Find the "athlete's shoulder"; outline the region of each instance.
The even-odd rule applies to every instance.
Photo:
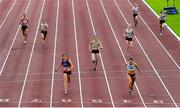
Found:
[[[132,63],[136,66],[137,66],[137,63],[135,62]]]

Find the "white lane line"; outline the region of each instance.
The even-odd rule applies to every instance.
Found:
[[[109,24],[112,31],[114,37],[119,48],[125,62],[127,62],[124,54],[121,47],[117,38],[117,36],[114,30],[110,20],[108,16],[102,1],[100,0],[101,4],[102,7],[105,15]],[[135,82],[135,86],[139,95],[142,102],[145,108],[147,107],[142,96],[140,91],[136,83]]]
[[[178,106],[174,99],[165,85],[160,76],[158,72],[152,62],[148,56],[146,52],[142,46],[140,42],[136,36],[135,37],[135,38],[141,48],[143,52],[150,64],[154,71],[158,77],[158,78],[162,84],[167,93],[176,107],[178,107]],[[114,0],[114,2],[116,5],[119,11],[123,17],[124,21],[128,24],[128,22],[124,15],[122,11],[118,5],[116,1],[117,0]]]
[[[19,25],[13,40],[11,45],[8,51],[7,55],[3,64],[0,71],[0,75],[1,75],[3,71],[9,56],[13,46],[18,35],[18,33],[20,29],[21,26]],[[25,11],[26,14],[28,10],[32,0],[30,0]]]
[[[157,18],[159,18],[158,14],[156,14],[156,13],[148,4],[145,0],[142,0],[146,6],[150,9]],[[166,26],[173,35],[180,41],[180,37],[169,27],[166,23]]]
[[[84,108],[83,102],[82,89],[81,78],[80,69],[79,56],[78,44],[77,35],[76,22],[75,11],[74,0],[72,0],[72,5],[73,19],[74,33],[75,38],[75,42],[76,46],[75,44],[76,48],[76,58],[77,56],[76,60],[77,58],[78,73],[79,81],[80,95],[81,107]]]
[[[26,73],[24,80],[23,86],[21,92],[21,93],[18,104],[18,108],[22,107],[21,106],[22,99],[24,92],[27,80],[30,67],[33,55],[35,45],[38,34],[39,28],[41,22],[43,11],[45,5],[45,1],[47,0],[44,0],[43,3],[41,10],[39,19],[37,27],[35,36],[33,44],[31,51],[29,60],[27,68]]]
[[[55,75],[55,71],[54,73],[55,66],[56,56],[57,40],[58,30],[59,30],[58,25],[59,21],[58,23],[59,19],[59,0],[56,1],[58,1],[57,4],[56,18],[56,25],[55,34],[54,47],[53,63],[52,74],[51,90],[50,103],[50,108],[54,107],[53,106],[53,97],[54,85],[54,81],[55,77],[54,79]]]
[[[167,50],[160,41],[154,33],[147,24],[140,14],[139,15],[139,16],[148,29],[152,34],[157,41],[164,50],[174,63],[177,67],[180,71],[180,66],[178,64]],[[133,6],[129,0],[128,1],[132,8],[132,6]],[[178,48],[177,47],[177,49],[178,49]]]
[[[115,105],[112,94],[110,87],[110,86],[107,76],[106,71],[102,57],[101,50],[100,53],[99,53],[102,66],[105,78],[108,90],[110,97],[113,108],[115,108]],[[86,0],[86,3],[89,15],[91,24],[93,31],[94,35],[96,35],[95,27],[92,19],[91,11],[90,10],[88,1]]]
[[[13,8],[16,3],[17,0],[15,0],[13,4],[8,12],[0,26],[0,30],[2,28],[6,20],[11,12]],[[1,1],[0,0],[0,2],[1,2]]]

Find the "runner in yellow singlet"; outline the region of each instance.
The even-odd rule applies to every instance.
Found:
[[[94,65],[94,71],[96,71],[97,63],[99,54],[99,50],[103,48],[100,40],[98,40],[96,34],[93,39],[89,44],[89,51],[91,51],[92,61]]]

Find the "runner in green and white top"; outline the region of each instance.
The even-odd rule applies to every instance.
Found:
[[[43,47],[45,44],[45,40],[47,36],[48,29],[48,25],[42,18],[42,21],[40,26],[41,38]]]
[[[133,40],[134,32],[132,28],[131,29],[131,24],[128,24],[128,26],[125,30],[123,35],[125,36],[125,40],[127,44],[127,55],[129,52],[129,48],[133,48]]]
[[[100,40],[98,40],[96,34],[93,39],[89,44],[89,51],[91,51],[92,61],[94,65],[94,71],[96,71],[97,63],[99,54],[99,50],[103,48]]]

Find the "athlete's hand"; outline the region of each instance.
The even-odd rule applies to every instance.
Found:
[[[68,67],[67,71],[71,71],[70,67],[69,69]]]

